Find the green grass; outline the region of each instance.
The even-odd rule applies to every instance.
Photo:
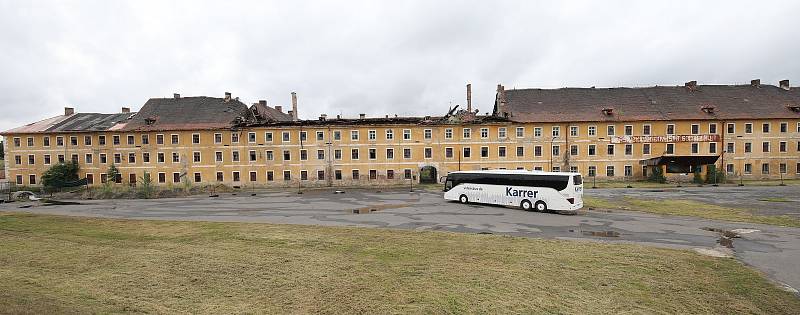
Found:
[[[693,252],[628,245],[519,238],[506,236],[379,229],[260,224],[115,220],[9,213],[0,214],[0,312],[44,314],[57,313],[479,313],[726,313],[791,314],[800,309],[800,300],[767,281],[761,275],[733,259],[702,256]]]
[[[584,197],[584,205],[590,208],[602,210],[604,209],[611,210],[619,209],[659,214],[670,215],[689,216],[709,219],[766,224],[795,227],[800,227],[800,219],[791,216],[779,215],[759,215],[745,209],[727,207],[690,200],[658,199],[643,199],[628,197],[618,198],[613,201],[592,197]]]
[[[770,198],[765,198],[759,199],[759,201],[774,202],[794,202],[791,200],[786,198],[780,197],[768,197]]]

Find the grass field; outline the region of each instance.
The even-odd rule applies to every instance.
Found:
[[[58,313],[384,313],[717,313],[791,314],[800,309],[800,299],[778,288],[734,259],[706,257],[692,252],[637,246],[519,238],[506,236],[352,228],[258,224],[111,220],[10,213],[0,214],[0,312],[45,314]]]
[[[755,214],[745,209],[725,207],[717,205],[690,200],[681,200],[671,199],[655,200],[651,199],[647,200],[628,197],[618,198],[613,201],[592,197],[584,197],[584,205],[588,208],[613,210],[618,209],[669,215],[691,216],[701,218],[722,220],[738,222],[743,222],[767,224],[794,227],[800,227],[800,220],[795,217],[780,215],[761,215]]]

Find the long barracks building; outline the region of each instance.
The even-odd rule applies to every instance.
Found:
[[[248,106],[226,93],[223,98],[179,96],[149,99],[137,113],[125,108],[117,114],[77,113],[70,107],[61,115],[2,132],[5,138],[6,178],[20,185],[40,185],[42,173],[56,163],[72,160],[80,164],[81,174],[91,185],[111,180],[134,184],[148,171],[155,182],[169,186],[181,183],[275,186],[383,185],[413,180],[434,181],[452,171],[486,169],[521,169],[572,171],[606,180],[643,179],[658,166],[671,178],[685,178],[695,170],[703,172],[711,165],[737,179],[800,178],[800,88],[790,87],[787,79],[777,85],[762,85],[758,79],[746,85],[698,85],[694,80],[681,86],[661,86],[638,88],[505,89],[498,85],[492,114],[480,114],[472,108],[468,84],[466,109],[455,108],[440,116],[411,117],[349,118],[321,116],[314,120],[298,120],[296,95],[292,92],[292,110],[284,112],[281,106],[269,107],[265,100]],[[115,164],[123,174],[116,179],[107,178],[108,167]]]

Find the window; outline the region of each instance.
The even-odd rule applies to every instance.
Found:
[[[322,131],[316,131],[316,140],[319,141],[323,141],[324,139],[324,132]]]
[[[431,159],[432,157],[432,148],[428,147],[424,148],[424,158],[427,159]],[[503,152],[504,150],[506,148],[503,148]]]
[[[524,147],[522,146],[517,146],[516,149],[516,156],[519,157],[523,157],[524,155]]]
[[[470,158],[471,156],[471,148],[467,147],[463,148],[463,157],[466,158]]]
[[[274,181],[274,171],[267,171],[266,176],[267,174],[267,181]]]
[[[410,169],[405,169],[404,172],[404,179],[412,179],[412,170]]]
[[[542,127],[534,127],[534,137],[542,137]]]
[[[734,164],[730,163],[726,165],[726,173],[730,174],[734,174],[735,173]]]
[[[376,149],[374,148],[369,148],[368,151],[368,158],[371,160],[375,160],[377,157]]]
[[[607,147],[607,155],[614,155],[615,151],[615,145],[613,144],[608,144]]]
[[[410,148],[404,148],[403,151],[403,158],[406,159],[411,159],[412,157],[412,152]]]
[[[215,133],[214,136],[214,143],[217,144],[222,143],[222,134],[220,133]]]
[[[128,163],[132,163],[131,164],[135,163],[135,155],[136,157],[135,153],[129,153],[128,158]]]
[[[560,166],[553,166],[552,168],[552,172],[559,172],[561,171]],[[503,169],[505,168],[501,168],[499,169]]]
[[[283,153],[283,160],[286,161],[290,161],[291,159],[291,152],[288,150],[284,150]]]
[[[570,166],[570,172],[577,173],[578,171],[578,167],[576,166]],[[525,169],[523,168],[522,168],[520,169]]]
[[[488,128],[480,128],[480,137],[483,139],[488,138],[489,134]]]
[[[767,163],[762,163],[761,166],[761,173],[765,175],[768,174],[769,174],[770,169],[769,171],[770,165]]]
[[[588,145],[588,155],[591,156],[595,156],[596,154],[596,145],[592,144]]]
[[[691,143],[691,152],[692,154],[696,154],[699,153],[699,143]]]
[[[386,158],[390,160],[394,158],[394,149],[392,148],[387,148],[386,151]]]
[[[28,164],[30,165],[34,165],[35,163],[35,155],[28,155]]]
[[[106,164],[107,162],[107,155],[105,153],[101,153],[100,156],[100,163],[102,164]]]
[[[321,149],[318,149],[317,152],[317,159],[320,160],[324,160],[325,158],[325,151]]]
[[[305,131],[300,131],[299,134],[299,138],[301,142],[303,142],[307,141],[307,132]]]
[[[709,133],[712,134],[716,134],[717,132],[717,125],[716,123],[713,123],[709,124]]]
[[[651,135],[651,125],[647,124],[646,124],[642,126],[642,134],[645,135]]]
[[[232,162],[239,162],[240,160],[240,156],[239,151],[235,150],[233,151],[232,152]]]
[[[651,144],[649,143],[644,143],[642,147],[642,151],[643,155],[649,155],[651,151]]]
[[[486,146],[480,148],[480,154],[481,158],[487,158],[489,154],[488,153],[488,147],[484,147]]]
[[[194,174],[194,182],[196,183],[200,183],[202,181],[201,174],[202,173],[196,172]]]
[[[231,143],[239,143],[239,133],[237,132],[232,132],[231,135]]]
[[[498,147],[498,157],[504,158],[505,156],[506,158],[506,147],[502,146],[500,147]]]
[[[49,154],[45,154],[43,157],[44,163],[46,165],[50,165],[51,163],[51,156]]]
[[[445,139],[452,139],[453,137],[453,130],[452,128],[448,128],[446,129],[445,130]]]
[[[308,160],[308,156],[307,151],[306,149],[301,149],[300,152],[300,160],[304,161],[307,160]]]
[[[333,136],[334,140],[338,141],[341,140],[341,131],[337,130],[336,130],[333,132]]]
[[[200,142],[200,134],[192,134],[192,143],[195,144],[199,144]]]
[[[354,180],[358,180],[359,178],[359,170],[355,169],[356,170],[352,170],[352,179]]]
[[[744,173],[747,174],[752,174],[752,164],[750,163],[746,163],[744,166]]]
[[[788,132],[788,123],[784,122],[783,122],[779,124],[780,131],[781,133],[785,133]]]
[[[606,167],[606,176],[611,177],[615,176],[614,175],[614,166],[613,166],[610,165]]]
[[[285,142],[289,142],[290,140],[290,132],[286,131],[282,132],[282,141]]]
[[[143,134],[142,136],[141,134],[141,143],[144,145],[148,145],[149,143],[149,136],[147,134]]]
[[[271,161],[275,160],[274,159],[274,152],[271,150],[265,150],[266,160]]]
[[[387,172],[386,178],[389,179],[394,179],[394,170],[389,170],[385,171]]]
[[[744,152],[747,153],[751,153],[752,151],[752,144],[750,142],[746,142],[744,148]]]
[[[317,173],[317,180],[325,180],[325,171],[323,170],[318,170]]]
[[[219,172],[216,172],[216,180],[221,182],[224,181],[224,174],[225,173],[217,171]]]
[[[667,143],[666,146],[666,154],[674,154],[674,150],[675,144],[673,143]]]
[[[586,174],[590,177],[595,177],[596,175],[596,166],[589,166],[588,169],[588,174]]]
[[[559,156],[560,154],[560,145],[553,145],[552,148],[552,155],[555,156]]]
[[[114,156],[114,163],[117,164],[121,164],[121,154],[119,153],[115,153]]]
[[[71,157],[71,161],[74,163],[78,163],[78,155],[76,154],[72,154]]]
[[[179,153],[175,152],[173,152],[172,155],[172,162],[174,163],[178,163],[180,162],[180,158]]]
[[[248,135],[248,143],[255,143],[256,141],[256,133],[254,132],[249,132]],[[199,134],[198,136],[198,141],[194,143],[199,143]],[[255,174],[251,172],[251,175],[253,175]]]
[[[578,145],[571,145],[570,148],[570,155],[573,156],[577,156],[578,154]]]
[[[335,170],[334,172],[334,176],[335,180],[342,180],[342,171],[340,170]]]
[[[611,136],[615,135],[615,126],[613,125],[608,125],[607,128],[607,136]]]
[[[89,173],[86,174],[87,184],[89,184],[90,185],[94,183],[93,178],[93,174]]]
[[[432,130],[430,129],[425,129],[424,132],[424,139],[432,139]]]
[[[252,162],[257,160],[257,155],[255,150],[250,150],[248,153],[249,157],[249,161]]]
[[[735,123],[727,123],[727,133],[730,134],[734,134],[735,132]]]
[[[523,138],[524,136],[524,132],[525,128],[523,127],[516,127],[516,137],[519,138]]]
[[[43,144],[45,147],[49,147],[50,145],[50,138],[49,136],[45,136],[44,138],[43,136]],[[100,136],[104,138],[102,139],[105,140],[104,136]],[[104,144],[103,142],[102,144]]]
[[[377,178],[377,170],[369,170],[369,179],[372,180],[378,179]]]
[[[173,175],[173,183],[180,183],[180,173],[174,172]]]
[[[675,133],[675,125],[673,124],[668,124],[666,127],[666,134],[669,135],[674,135]]]
[[[31,185],[35,185],[36,183],[36,175],[29,175],[29,184]]]
[[[233,171],[232,173],[233,177],[233,181],[235,182],[239,182],[240,180],[240,175],[239,171]]]
[[[359,140],[359,131],[357,130],[351,130],[351,140],[355,141]]]
[[[57,136],[56,139],[56,145],[59,146],[63,146],[64,144],[64,138],[60,136]],[[15,143],[15,146],[19,146],[19,144]],[[118,140],[118,138],[116,139]],[[117,142],[118,145],[118,141]]]
[[[273,142],[273,132],[265,132],[265,142]]]
[[[624,134],[629,136],[632,135],[633,126],[629,125],[625,125],[624,128]]]
[[[463,128],[463,139],[470,139],[471,137],[471,129],[469,128]]]
[[[150,153],[148,152],[143,152],[142,155],[142,161],[145,163],[149,163],[150,161]]]
[[[411,130],[409,129],[404,129],[403,132],[403,140],[411,140]]]
[[[787,142],[783,141],[782,140],[779,144],[779,152],[787,152]]]
[[[84,138],[84,145],[88,146],[92,145],[92,136],[88,135],[85,135]],[[32,145],[32,137],[29,142],[30,145]]]
[[[368,130],[368,140],[376,140],[376,130]]]
[[[762,142],[762,152],[770,152],[770,142]]]
[[[735,144],[732,142],[728,142],[726,145],[726,153],[735,153]]]
[[[779,173],[782,174],[786,174],[787,172],[787,164],[783,163],[780,163],[779,166]]]
[[[712,142],[710,143],[709,144],[709,153],[712,154],[716,154],[717,152],[717,143]]]
[[[219,151],[216,151],[215,154],[215,162],[223,162],[223,152]]]
[[[128,145],[135,145],[135,140],[133,135],[129,135],[125,138],[128,140],[126,140]]]
[[[59,163],[64,163],[65,161],[65,156],[61,154],[60,153],[57,157]]]
[[[762,126],[762,132],[765,133],[769,133],[770,131],[770,124],[768,123],[763,123]]]
[[[393,140],[394,138],[394,134],[392,129],[389,129],[385,130],[385,136],[386,140]]]
[[[555,137],[559,137],[560,135],[560,126],[553,126],[552,129],[552,136]]]
[[[691,127],[691,134],[699,134],[699,125],[696,124],[692,124]]]
[[[624,168],[624,176],[628,177],[633,176],[632,170],[632,166],[630,165],[625,165]]]
[[[587,130],[587,134],[590,136],[596,136],[596,126],[588,126]]]
[[[338,149],[334,150],[334,159],[337,160],[341,160],[342,158],[342,151],[341,149]]]
[[[577,137],[578,135],[578,126],[570,126],[570,136],[573,137]]]
[[[163,134],[160,134],[156,135],[156,142],[159,146],[160,145],[164,144],[164,136]],[[114,143],[117,144],[118,138],[118,136],[113,136],[114,138]]]
[[[179,144],[179,136],[176,134],[172,134],[171,137],[171,144]],[[199,140],[199,134],[198,136],[198,142]]]
[[[751,134],[753,133],[752,129],[753,125],[752,123],[746,123],[745,126],[745,133],[747,134]]]
[[[115,135],[112,137],[113,141],[113,145],[120,145],[120,137],[119,135]],[[162,137],[162,141],[163,143],[163,139]],[[162,136],[163,138],[163,135]]]
[[[543,156],[542,155],[542,146],[536,145],[538,146],[534,146],[534,156],[539,157]]]
[[[78,144],[78,138],[75,136],[71,136],[70,139],[70,144],[73,146],[77,146]]]
[[[351,159],[354,160],[358,160],[359,158],[359,149],[354,149],[356,148],[352,149],[351,150]]]
[[[308,172],[305,170],[301,170],[300,173],[300,179],[304,181],[308,180]]]
[[[632,155],[633,147],[633,145],[631,144],[626,144],[625,147],[624,155]]]
[[[21,175],[16,175],[16,184],[19,185],[23,185],[23,176]]]
[[[454,158],[453,157],[453,148],[444,148],[444,157],[450,159]]]

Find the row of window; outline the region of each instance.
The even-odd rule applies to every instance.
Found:
[[[617,136],[616,125],[606,125],[606,136]],[[551,137],[561,137],[561,126],[552,126],[550,131]],[[490,128],[479,128],[479,135],[482,140],[490,137]],[[386,140],[395,140],[394,129],[384,129],[384,136]],[[569,137],[579,137],[579,126],[569,126]],[[462,139],[472,139],[472,128],[462,128]],[[402,140],[412,140],[412,129],[402,129]],[[247,143],[257,143],[257,132],[247,132]],[[515,127],[515,137],[520,138],[525,138],[525,127]],[[350,139],[354,141],[360,141],[360,130],[350,130]],[[623,125],[623,135],[634,135],[633,125]],[[231,131],[230,136],[231,143],[240,143],[240,133]],[[736,123],[726,123],[727,134],[736,134]],[[445,128],[444,133],[444,139],[453,139],[454,133],[454,128]],[[291,142],[291,132],[284,130],[281,134],[281,141],[286,142]],[[180,138],[178,134],[172,134],[168,137],[171,144],[175,145],[180,144]],[[787,122],[780,122],[778,127],[780,133],[788,133],[789,126]],[[641,135],[652,135],[651,125],[644,124],[641,131]],[[498,132],[498,138],[503,139],[507,138],[507,127],[499,127]],[[702,130],[700,124],[691,124],[691,134],[700,134]],[[543,127],[533,127],[533,137],[543,137]],[[433,129],[423,129],[423,138],[428,140],[433,138]],[[367,140],[377,140],[377,130],[367,130]],[[744,134],[753,134],[753,123],[744,123]],[[597,126],[587,126],[587,135],[592,136],[597,136]],[[708,128],[708,134],[717,134],[717,123],[709,123]],[[668,124],[665,131],[667,135],[675,135],[675,124]],[[127,145],[136,145],[136,137],[128,134],[125,139]],[[770,133],[772,123],[762,123],[761,129],[762,133]],[[264,132],[264,142],[274,142],[273,132]],[[112,135],[111,139],[112,145],[121,145],[121,135]],[[83,144],[88,146],[93,144],[93,137],[86,134],[83,138]],[[342,132],[334,129],[332,137],[334,141],[342,140]],[[214,133],[214,143],[218,144],[223,142],[223,133]],[[192,134],[191,144],[198,144],[202,141],[200,134]],[[316,141],[325,141],[325,131],[316,131]],[[165,134],[156,134],[156,144],[165,144]],[[69,141],[71,146],[77,146],[79,142],[79,136],[70,136]],[[142,134],[140,144],[145,145],[150,143],[149,134]],[[301,141],[308,141],[308,131],[299,131],[299,137]],[[55,136],[56,146],[64,146],[64,136]],[[98,135],[98,145],[106,145],[107,140],[105,135]],[[45,147],[50,146],[51,136],[44,136],[42,140]],[[15,137],[13,141],[15,147],[21,147],[21,138]],[[27,137],[27,146],[33,147],[35,142],[33,137]],[[800,132],[800,122],[797,122],[797,132]]]

